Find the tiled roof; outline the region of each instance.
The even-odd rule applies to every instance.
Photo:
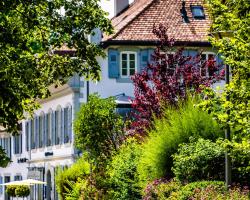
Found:
[[[189,19],[189,23],[184,23],[182,17],[181,12],[182,4],[182,0],[135,0],[135,2],[127,9],[118,16],[113,18],[112,21],[115,31],[113,35],[104,37],[102,41],[153,41],[158,40],[152,32],[153,27],[154,23],[156,25],[160,23],[168,27],[168,36],[176,39],[176,41],[203,42],[208,42],[207,38],[208,32],[211,22],[209,18],[207,9],[204,6],[205,19],[193,19],[190,6],[193,5],[203,5],[204,0],[185,0],[186,3],[185,6]]]

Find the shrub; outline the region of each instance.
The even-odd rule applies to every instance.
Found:
[[[30,192],[30,191],[29,187],[24,185],[19,185],[21,186],[17,186],[15,190],[15,193],[17,197],[25,197],[29,196]]]
[[[137,169],[136,171],[138,161],[141,154],[141,148],[139,144],[133,139],[128,139],[120,148],[117,154],[113,156],[111,161],[107,169],[107,175],[109,176],[109,180],[108,181],[110,185],[109,195],[109,199],[117,199],[121,200],[134,199],[141,199],[140,189],[138,185],[138,180]]]
[[[200,180],[224,180],[224,149],[219,145],[211,141],[200,138],[196,141],[192,141],[187,144],[182,144],[180,145],[177,153],[173,155],[173,167],[172,169],[174,173],[178,180],[192,182]]]
[[[71,192],[72,188],[72,184],[73,186],[79,179],[83,179],[88,175],[90,174],[90,165],[85,159],[85,157],[83,157],[81,158],[69,168],[64,170],[58,170],[58,172],[56,176],[56,187],[61,199],[65,199],[66,195]]]
[[[113,98],[102,99],[96,94],[90,95],[88,103],[82,105],[75,121],[74,120],[75,142],[75,146],[80,150],[89,152],[91,159],[94,159],[96,163],[107,160],[110,156],[112,152],[117,146],[119,142],[119,137],[123,132],[123,122],[121,116],[115,112],[116,104]]]
[[[249,200],[250,196],[249,195],[249,190],[243,190],[243,191],[239,188],[235,188],[231,189],[227,192],[228,191],[219,191],[218,193],[218,189],[216,187],[212,186],[209,186],[204,189],[196,189],[194,192],[193,196],[188,199],[195,200],[201,200],[199,199],[206,200],[210,200],[214,199],[219,200]]]
[[[222,193],[226,191],[225,184],[224,182],[220,181],[202,181],[200,182],[193,182],[183,186],[177,191],[172,192],[169,197],[168,199],[173,200],[185,200],[192,199],[191,197],[198,191],[203,191],[207,188],[211,187],[219,193]]]
[[[229,151],[232,159],[232,180],[242,185],[246,185],[250,186],[250,155],[250,139],[248,138],[242,138],[241,140],[237,140],[237,141],[234,140],[230,142],[231,141],[220,141],[218,142],[221,146]]]
[[[159,200],[164,200],[169,197],[172,193],[173,192],[177,192],[181,187],[181,183],[173,179],[174,180],[167,181],[160,179],[158,179],[147,185],[146,189],[144,191],[144,195],[143,199],[146,200],[156,199]]]
[[[11,197],[16,197],[15,191],[17,187],[16,185],[8,185],[6,188],[6,193]]]
[[[226,147],[230,153],[231,158],[232,162],[232,179],[235,183],[239,183],[242,185],[249,185],[250,175],[250,144],[248,140],[244,139],[240,142],[233,141],[231,142],[220,140],[219,139],[216,143],[211,141],[199,138],[198,141],[191,141],[191,143],[185,144],[181,144],[177,154],[172,155],[174,160],[172,169],[176,177],[181,181],[189,181],[187,182],[202,180],[224,180],[224,154]]]
[[[180,104],[178,110],[176,107],[172,108],[167,108],[165,111],[165,118],[155,120],[155,129],[150,132],[148,138],[143,146],[143,150],[141,158],[139,162],[138,171],[140,179],[144,185],[146,181],[151,181],[158,178],[165,177],[169,178],[173,176],[171,169],[173,165],[173,160],[171,155],[177,152],[178,145],[182,143],[188,142],[190,136],[197,138],[201,137],[209,139],[214,140],[220,136],[222,132],[217,124],[210,115],[193,106],[199,100],[189,98],[185,104]]]

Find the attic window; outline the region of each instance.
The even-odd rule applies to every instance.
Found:
[[[202,6],[191,6],[191,8],[192,14],[194,19],[205,19],[205,17],[204,10]]]

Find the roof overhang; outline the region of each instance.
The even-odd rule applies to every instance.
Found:
[[[108,41],[103,41],[101,44],[101,46],[105,49],[110,46],[113,45],[121,45],[138,46],[155,46],[160,44],[160,41],[152,40],[106,40]],[[175,45],[173,46],[178,46],[197,47],[212,47],[211,43],[207,41],[175,41]]]

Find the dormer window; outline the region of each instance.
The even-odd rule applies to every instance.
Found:
[[[205,19],[205,17],[204,10],[202,6],[191,6],[191,10],[193,18],[196,19]]]

